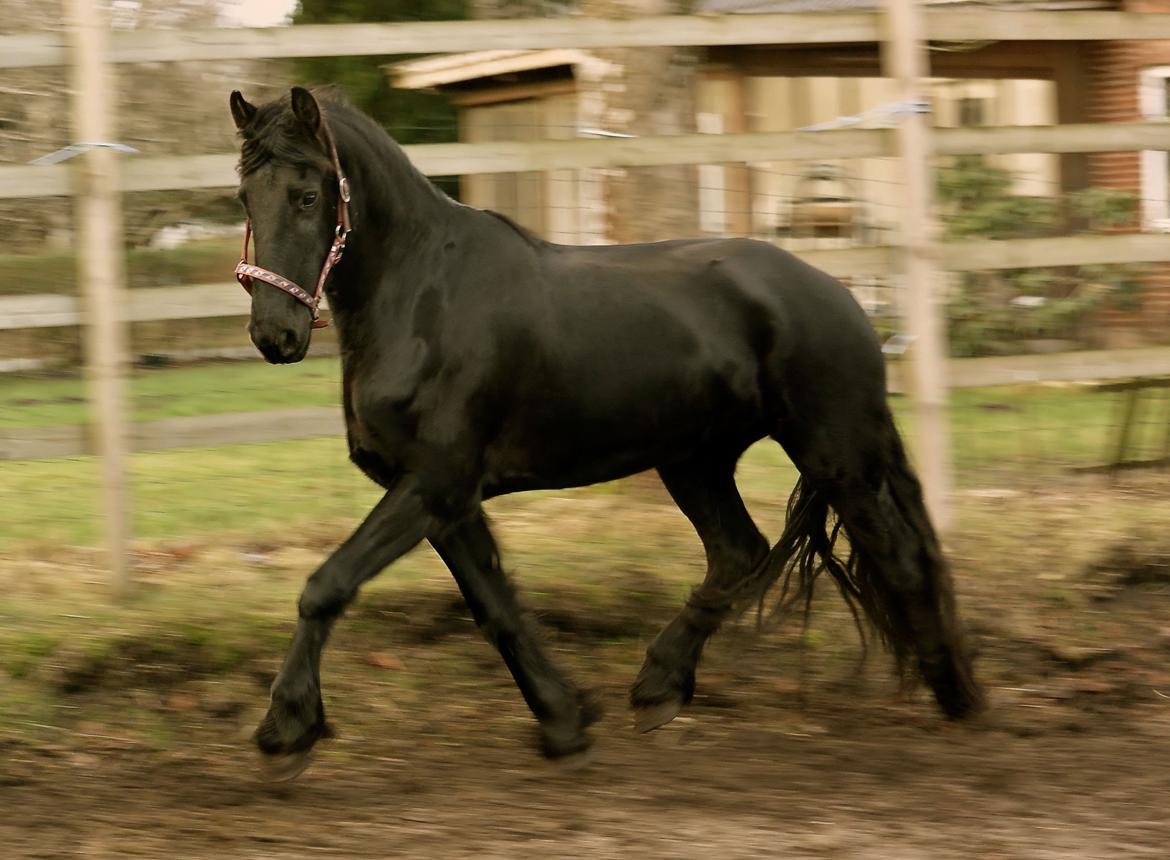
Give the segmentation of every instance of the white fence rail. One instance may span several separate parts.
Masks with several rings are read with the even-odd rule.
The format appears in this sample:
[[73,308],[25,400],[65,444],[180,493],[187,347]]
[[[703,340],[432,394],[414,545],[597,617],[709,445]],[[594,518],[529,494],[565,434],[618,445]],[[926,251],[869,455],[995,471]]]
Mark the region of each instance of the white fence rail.
[[[288,28],[127,31],[113,33],[107,61],[122,63],[435,53],[499,49],[595,48],[777,44],[826,44],[877,43],[885,37],[879,12],[736,14],[730,15],[666,16],[620,19],[570,17],[538,19],[315,25]],[[1061,41],[1170,39],[1170,15],[1106,11],[948,10],[937,9],[924,12],[927,39],[943,41]],[[56,66],[67,64],[67,35],[63,32],[0,36],[0,68]]]
[[[566,169],[761,162],[780,160],[888,157],[898,155],[893,129],[845,129],[813,132],[768,132],[716,135],[704,134],[635,138],[614,138],[556,141],[426,144],[403,147],[413,163],[429,176],[488,174]],[[1170,150],[1170,122],[1152,122],[987,128],[938,129],[933,132],[935,154],[942,156],[970,154],[1057,153]],[[121,189],[126,192],[231,187],[237,184],[236,153],[178,157],[126,157],[121,174]],[[65,164],[41,166],[0,166],[0,198],[63,196],[73,193],[70,168]]]
[[[1022,268],[1157,262],[1170,262],[1170,237],[1150,234],[1118,234],[1008,240],[986,240],[945,243],[938,247],[940,268],[952,271],[987,271]],[[219,283],[131,290],[121,318],[125,323],[241,316],[249,313],[249,298],[232,280]],[[74,296],[52,294],[0,297],[0,331],[71,327],[85,323],[82,305]],[[838,277],[887,276],[897,272],[895,245],[840,249],[799,251],[799,258]]]

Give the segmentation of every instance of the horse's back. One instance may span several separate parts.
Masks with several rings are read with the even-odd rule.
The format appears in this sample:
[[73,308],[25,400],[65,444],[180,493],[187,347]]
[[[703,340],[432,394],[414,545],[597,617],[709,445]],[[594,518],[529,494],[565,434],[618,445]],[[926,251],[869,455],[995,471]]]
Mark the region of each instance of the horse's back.
[[574,293],[586,302],[599,303],[617,315],[649,306],[666,316],[697,321],[697,331],[725,337],[735,334],[745,339],[758,351],[814,354],[823,350],[838,351],[845,345],[859,357],[879,355],[877,338],[862,308],[841,282],[790,253],[763,241],[741,238],[720,238],[595,247],[552,246],[549,280],[569,314],[580,316]]
[[590,273],[603,273],[604,291],[619,316],[642,304],[650,306],[662,322],[644,331],[666,333],[674,326],[693,340],[709,368],[718,367],[725,379],[740,379],[739,390],[746,393],[749,376],[757,399],[771,415],[807,407],[809,401],[837,400],[842,409],[884,409],[885,367],[879,339],[863,309],[846,286],[836,278],[770,243],[742,238],[679,241],[575,250],[566,255],[581,284],[591,283]]

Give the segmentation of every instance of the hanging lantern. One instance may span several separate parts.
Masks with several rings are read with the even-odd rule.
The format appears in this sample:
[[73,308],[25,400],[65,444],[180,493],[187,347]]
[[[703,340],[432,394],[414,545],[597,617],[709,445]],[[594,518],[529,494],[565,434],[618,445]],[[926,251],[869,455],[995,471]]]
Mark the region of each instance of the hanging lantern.
[[853,181],[843,169],[829,164],[813,164],[797,179],[793,192],[791,207],[791,237],[796,238],[844,238],[859,240],[862,222],[860,206]]

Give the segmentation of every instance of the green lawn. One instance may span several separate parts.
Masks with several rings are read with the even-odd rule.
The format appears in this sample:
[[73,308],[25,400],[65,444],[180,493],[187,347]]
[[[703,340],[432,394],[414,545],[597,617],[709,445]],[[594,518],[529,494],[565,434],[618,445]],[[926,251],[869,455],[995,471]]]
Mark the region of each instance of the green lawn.
[[[234,533],[265,533],[290,522],[351,521],[367,510],[378,491],[347,462],[344,440],[334,438],[137,454],[131,460],[135,536],[147,541]],[[1034,481],[1105,461],[1110,450],[1117,395],[1096,393],[1082,386],[1035,386],[953,392],[951,414],[956,466],[960,487]],[[338,402],[337,360],[323,358],[283,367],[241,362],[134,373],[132,386],[134,421],[308,405],[332,405]],[[96,461],[85,458],[0,463],[0,546],[93,545],[99,541]],[[0,430],[83,422],[86,411],[79,379],[0,378]],[[741,470],[746,495],[767,499],[785,497],[794,473],[774,444],[764,442],[753,451],[750,463],[770,464],[767,473],[751,466]],[[1164,430],[1166,402],[1157,402],[1147,412],[1141,453],[1148,456],[1158,452]],[[895,398],[894,406],[906,433],[915,432],[907,399]]]
[[[154,370],[137,370],[130,379],[134,421],[144,421],[172,417],[251,411],[298,406],[331,405],[339,403],[339,369],[335,358],[309,359],[294,365],[270,366],[258,358],[253,362],[236,362]],[[86,419],[85,386],[80,378],[13,377],[0,377],[0,428],[19,428],[84,423]]]
[[[1082,467],[1104,463],[1115,435],[1120,394],[1098,392],[1086,385],[1040,385],[984,389],[969,389],[952,392],[950,415],[956,469],[961,473],[987,469],[1012,470],[1024,467]],[[1138,431],[1134,439],[1140,456],[1155,456],[1168,416],[1166,402],[1155,401],[1140,414]],[[908,403],[902,399],[899,414],[910,433],[913,423],[907,415]]]
[[[1115,419],[1117,395],[1097,393],[1085,386],[1021,386],[953,391],[951,398],[951,418],[961,465],[997,458],[1016,459],[1023,455],[1048,456],[1078,461],[1101,454],[1105,432]],[[337,359],[320,358],[278,368],[260,362],[236,362],[195,367],[135,371],[130,382],[135,421],[307,405],[333,405],[339,400]],[[0,377],[0,429],[83,423],[85,419],[84,387],[80,379],[21,377]],[[904,398],[893,399],[900,420],[909,421],[909,402]],[[1157,403],[1147,417],[1152,428],[1164,403]]]
[[[376,497],[376,488],[349,464],[343,439],[319,439],[288,442],[137,454],[132,457],[130,491],[134,513],[134,534],[144,540],[195,538],[228,532],[245,534],[276,531],[279,525],[358,516]],[[83,457],[49,460],[0,463],[4,489],[0,497],[0,547],[15,545],[91,545],[99,540],[97,516],[99,474],[95,458]]]

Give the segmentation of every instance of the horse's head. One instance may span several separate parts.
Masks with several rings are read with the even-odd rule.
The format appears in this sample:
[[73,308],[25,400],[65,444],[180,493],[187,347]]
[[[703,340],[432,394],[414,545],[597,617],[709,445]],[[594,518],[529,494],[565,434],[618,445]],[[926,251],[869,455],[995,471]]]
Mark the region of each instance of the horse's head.
[[249,104],[237,90],[230,95],[231,113],[243,139],[239,193],[255,243],[255,265],[241,263],[236,275],[252,294],[249,331],[253,343],[271,364],[300,361],[308,351],[318,290],[344,246],[343,219],[348,227],[347,209],[340,201],[343,192],[348,195],[331,138],[314,95],[296,86],[287,98],[258,107]]

